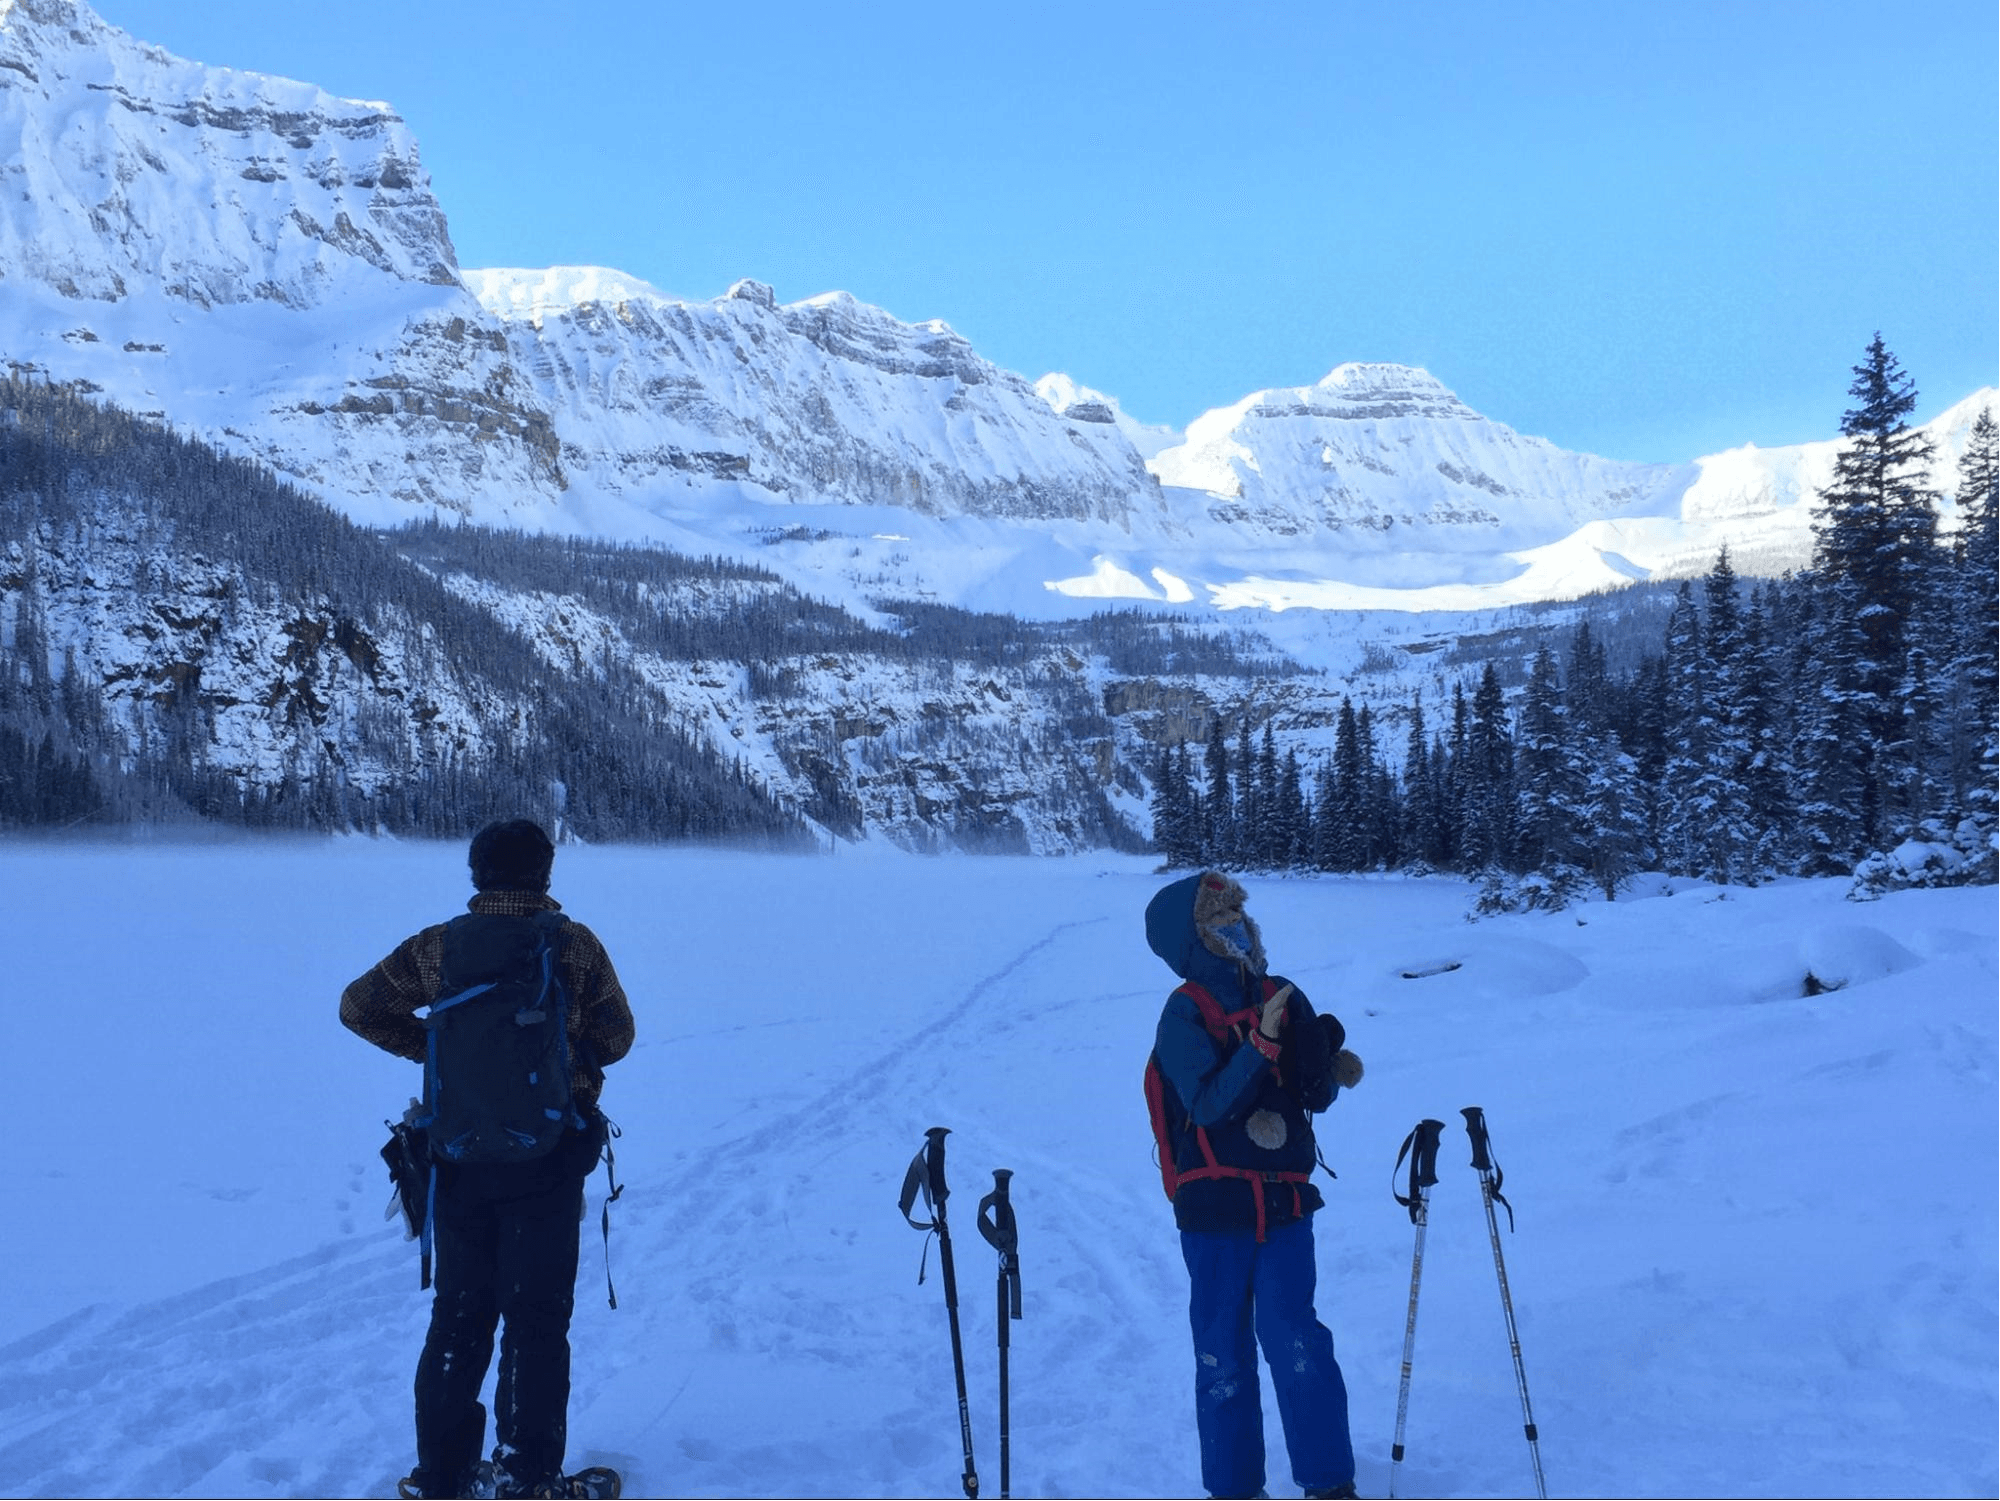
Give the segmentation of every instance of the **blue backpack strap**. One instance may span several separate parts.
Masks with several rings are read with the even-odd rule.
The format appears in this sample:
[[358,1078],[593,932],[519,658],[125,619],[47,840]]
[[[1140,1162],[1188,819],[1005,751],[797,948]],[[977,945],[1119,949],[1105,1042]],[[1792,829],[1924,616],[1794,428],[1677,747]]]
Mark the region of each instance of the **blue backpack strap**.
[[540,937],[538,953],[542,966],[541,996],[547,997],[552,991],[561,1003],[563,1023],[560,1033],[560,1050],[561,1066],[572,1083],[571,1128],[578,1130],[587,1129],[587,1124],[574,1101],[574,1065],[569,1025],[571,997],[562,977],[561,963],[571,921],[559,912],[544,910],[530,915]]

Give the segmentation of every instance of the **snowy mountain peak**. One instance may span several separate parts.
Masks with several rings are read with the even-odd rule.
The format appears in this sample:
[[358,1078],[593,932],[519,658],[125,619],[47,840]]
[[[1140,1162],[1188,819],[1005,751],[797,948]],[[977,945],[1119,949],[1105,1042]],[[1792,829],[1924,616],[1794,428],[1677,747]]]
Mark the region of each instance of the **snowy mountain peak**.
[[[614,269],[594,266],[562,266],[546,268],[487,268],[462,270],[460,281],[486,309],[503,318],[524,319],[539,327],[547,317],[567,313],[584,306],[598,304],[614,308],[631,303],[647,303],[663,306],[682,302],[640,279]],[[739,295],[733,286],[730,295]]]
[[1347,421],[1402,417],[1479,422],[1485,420],[1426,370],[1389,363],[1353,362],[1340,364],[1311,387],[1264,391],[1248,399],[1266,413],[1307,414]]
[[1626,464],[1564,451],[1485,418],[1425,370],[1388,363],[1344,363],[1311,386],[1262,390],[1190,422],[1184,442],[1151,457],[1149,467],[1165,485],[1206,494],[1197,504],[1246,543],[1267,544],[1285,538],[1338,537],[1341,551],[1388,560],[1494,554],[1553,541],[1594,519],[1658,511],[1692,476],[1669,466]]
[[296,308],[319,306],[383,278],[445,287],[456,282],[456,256],[409,131],[385,104],[336,98],[308,84],[192,63],[133,40],[76,0],[13,0],[0,10],[0,152],[16,179],[0,208],[0,263],[72,299],[115,302],[144,287],[198,307],[265,302]]
[[1409,391],[1426,390],[1447,397],[1453,397],[1441,381],[1422,368],[1384,362],[1345,362],[1335,367],[1315,385],[1315,389],[1336,389],[1355,394],[1374,391]]
[[1112,423],[1143,457],[1148,459],[1183,440],[1181,433],[1167,426],[1143,424],[1125,412],[1116,398],[1078,383],[1065,373],[1048,373],[1035,382],[1036,393],[1058,414],[1077,422]]
[[114,32],[89,6],[76,0],[0,0],[0,31],[19,38],[24,46],[72,43],[91,44],[104,34]]

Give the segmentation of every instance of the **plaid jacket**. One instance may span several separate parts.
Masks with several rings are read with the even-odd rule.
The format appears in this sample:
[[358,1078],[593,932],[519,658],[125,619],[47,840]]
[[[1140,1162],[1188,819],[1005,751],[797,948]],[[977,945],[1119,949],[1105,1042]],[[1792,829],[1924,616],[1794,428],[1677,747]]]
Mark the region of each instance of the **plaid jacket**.
[[[427,1030],[415,1013],[439,998],[445,924],[436,924],[412,936],[343,991],[340,1006],[341,1022],[357,1035],[391,1053],[421,1063],[426,1057]],[[581,1105],[594,1106],[602,1089],[604,1066],[622,1059],[633,1045],[634,1025],[627,999],[603,944],[587,927],[572,920],[566,929],[560,964],[570,1003],[568,1024],[572,1058],[572,1091]],[[473,913],[518,916],[562,909],[552,897],[531,892],[482,892],[467,904]]]

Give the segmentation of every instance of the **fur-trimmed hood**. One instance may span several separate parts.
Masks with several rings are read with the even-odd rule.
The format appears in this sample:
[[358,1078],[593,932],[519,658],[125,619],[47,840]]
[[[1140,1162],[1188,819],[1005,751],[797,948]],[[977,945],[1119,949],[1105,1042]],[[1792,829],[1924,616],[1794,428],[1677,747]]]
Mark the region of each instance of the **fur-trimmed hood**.
[[[1239,963],[1258,976],[1266,972],[1266,955],[1258,927],[1244,909],[1247,896],[1240,882],[1219,871],[1205,871],[1175,882],[1159,891],[1146,908],[1146,929],[1149,946],[1180,978],[1199,980],[1222,973],[1234,980]],[[1247,947],[1236,944],[1224,930],[1240,919],[1248,939]]]

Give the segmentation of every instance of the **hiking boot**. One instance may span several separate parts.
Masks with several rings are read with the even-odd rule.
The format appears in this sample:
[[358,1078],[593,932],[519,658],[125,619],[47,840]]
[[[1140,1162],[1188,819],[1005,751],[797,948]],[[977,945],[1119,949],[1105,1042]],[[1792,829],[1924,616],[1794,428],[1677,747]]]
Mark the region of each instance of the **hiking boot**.
[[1338,1487],[1307,1490],[1303,1493],[1306,1498],[1327,1498],[1327,1501],[1354,1501],[1358,1494],[1352,1481]]

